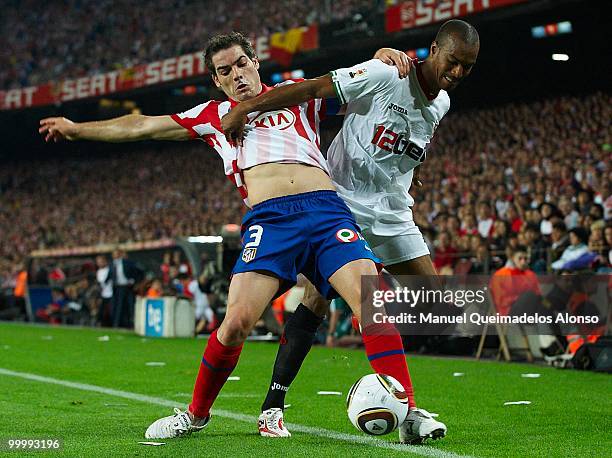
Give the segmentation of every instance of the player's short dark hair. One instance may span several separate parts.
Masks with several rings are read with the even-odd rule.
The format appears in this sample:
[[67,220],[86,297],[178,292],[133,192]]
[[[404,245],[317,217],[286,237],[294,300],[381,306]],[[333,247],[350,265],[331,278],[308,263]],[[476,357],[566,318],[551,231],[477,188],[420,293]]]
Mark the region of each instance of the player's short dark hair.
[[479,34],[473,26],[467,22],[459,19],[451,19],[443,24],[438,31],[435,40],[440,47],[442,47],[448,43],[453,39],[458,39],[468,46],[479,46]]
[[252,60],[256,57],[255,51],[250,41],[242,33],[234,31],[228,34],[221,34],[213,36],[207,43],[204,53],[205,64],[211,74],[216,75],[216,70],[212,61],[212,57],[218,52],[232,47],[238,45],[242,48],[248,58]]

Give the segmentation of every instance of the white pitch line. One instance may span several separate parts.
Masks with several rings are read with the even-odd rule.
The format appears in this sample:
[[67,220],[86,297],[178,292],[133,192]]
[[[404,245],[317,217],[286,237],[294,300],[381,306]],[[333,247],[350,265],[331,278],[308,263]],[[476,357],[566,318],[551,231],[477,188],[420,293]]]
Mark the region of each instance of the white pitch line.
[[[469,456],[461,455],[425,446],[414,446],[398,444],[385,441],[369,436],[361,436],[333,431],[321,428],[289,423],[285,425],[293,431],[345,442],[356,443],[386,449],[407,452],[423,456],[439,458],[470,458]],[[74,382],[0,368],[0,374],[49,384],[53,384],[80,390],[98,393],[172,408],[181,404],[181,402],[135,393],[82,383]],[[256,424],[258,417],[213,408],[214,415],[252,424]]]

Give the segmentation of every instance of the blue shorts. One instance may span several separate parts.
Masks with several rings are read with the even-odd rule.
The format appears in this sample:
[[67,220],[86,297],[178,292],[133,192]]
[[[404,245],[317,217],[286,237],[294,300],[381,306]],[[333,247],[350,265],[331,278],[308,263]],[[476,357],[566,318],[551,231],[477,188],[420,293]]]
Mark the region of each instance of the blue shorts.
[[317,191],[270,199],[256,205],[245,215],[242,225],[242,251],[233,270],[233,274],[253,271],[267,272],[282,280],[281,293],[296,283],[298,273],[304,274],[324,297],[331,298],[339,297],[327,281],[337,270],[349,262],[360,259],[370,259],[377,263],[380,263],[361,235],[358,227],[348,207],[335,191]]

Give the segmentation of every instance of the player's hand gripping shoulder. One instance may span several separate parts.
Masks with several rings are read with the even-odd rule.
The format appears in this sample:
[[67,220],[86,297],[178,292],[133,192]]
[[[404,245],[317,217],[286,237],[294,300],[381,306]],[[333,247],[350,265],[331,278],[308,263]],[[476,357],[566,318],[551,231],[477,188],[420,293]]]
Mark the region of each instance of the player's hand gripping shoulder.
[[413,65],[411,59],[404,52],[391,48],[381,48],[375,53],[374,58],[380,60],[388,65],[397,67],[399,72],[400,79],[407,77]]

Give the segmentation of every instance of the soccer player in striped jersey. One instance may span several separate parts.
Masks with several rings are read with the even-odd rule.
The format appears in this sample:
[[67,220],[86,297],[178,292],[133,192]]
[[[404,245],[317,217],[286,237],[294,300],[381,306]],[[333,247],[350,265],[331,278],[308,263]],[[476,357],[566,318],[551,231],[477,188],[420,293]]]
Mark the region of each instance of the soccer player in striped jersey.
[[[72,140],[91,140],[117,142],[151,139],[168,140],[202,139],[222,156],[226,174],[237,186],[244,201],[250,208],[243,221],[243,250],[234,268],[229,290],[226,316],[219,329],[211,335],[202,358],[191,403],[187,411],[176,410],[174,415],[162,418],[150,425],[145,434],[146,438],[171,438],[200,430],[208,424],[212,404],[237,363],[244,341],[271,300],[294,284],[298,273],[302,272],[323,295],[330,298],[340,295],[359,318],[361,307],[361,276],[377,276],[377,259],[363,238],[347,206],[337,195],[319,146],[318,124],[323,112],[323,101],[319,98],[272,112],[254,113],[250,119],[255,127],[251,135],[238,146],[227,140],[221,129],[221,118],[239,104],[271,89],[261,83],[258,71],[259,64],[251,44],[240,33],[212,37],[207,46],[205,60],[215,83],[229,97],[228,102],[210,101],[179,114],[168,116],[131,115],[100,122],[75,123],[64,118],[43,118],[39,131],[47,141]],[[399,333],[376,335],[366,327],[363,332],[366,349],[374,346],[389,353],[383,364],[373,364],[373,368],[392,376],[406,386],[409,376]],[[281,411],[276,424],[283,431]]]
[[[435,281],[436,271],[432,263],[427,245],[413,220],[411,207],[415,202],[409,193],[415,169],[425,160],[427,147],[440,121],[449,109],[450,102],[447,91],[454,89],[471,72],[479,51],[479,37],[473,26],[461,20],[450,20],[442,25],[430,48],[430,54],[425,61],[417,63],[406,79],[398,78],[398,70],[377,60],[371,60],[350,68],[339,69],[327,75],[280,88],[240,104],[221,121],[227,138],[239,140],[252,134],[242,129],[250,113],[278,109],[315,99],[336,97],[341,104],[346,104],[346,113],[342,128],[329,147],[327,158],[332,178],[338,192],[350,208],[363,232],[365,238],[391,274],[428,276]],[[259,420],[269,423],[268,418],[283,408],[285,395],[312,343],[313,335],[327,307],[327,303],[308,286],[303,302],[285,326],[284,344],[279,347],[271,384]],[[406,421],[400,427],[400,441],[418,444],[429,437],[436,439],[445,435],[447,426],[431,417],[427,411],[416,408],[412,386],[409,382],[403,385],[409,395],[410,411]],[[370,354],[366,348],[371,364],[385,358],[386,352]]]

